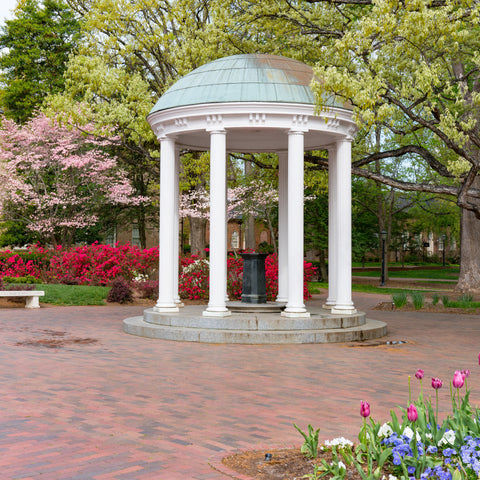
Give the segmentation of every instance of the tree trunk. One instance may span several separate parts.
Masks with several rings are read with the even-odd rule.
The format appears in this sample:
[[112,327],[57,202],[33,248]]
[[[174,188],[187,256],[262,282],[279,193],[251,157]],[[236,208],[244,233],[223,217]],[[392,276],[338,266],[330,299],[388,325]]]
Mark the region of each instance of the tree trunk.
[[246,249],[250,249],[254,250],[256,249],[255,226],[255,217],[251,215],[250,215],[246,218],[245,225],[245,245]]
[[146,229],[145,210],[143,206],[140,206],[138,210],[137,222],[139,233],[140,240],[140,244],[142,249],[146,249]]
[[[480,236],[480,220],[475,217],[475,214],[462,208],[461,215],[460,228],[461,232],[460,237],[460,272],[456,290],[463,293],[480,293],[480,244],[479,240]],[[478,178],[475,182],[477,184]]]
[[327,269],[325,250],[320,248],[319,253],[319,272],[317,272],[317,275],[319,280],[324,282],[328,282],[328,267]]
[[191,254],[195,254],[204,257],[206,253],[205,250],[206,244],[205,240],[206,236],[206,230],[207,220],[203,218],[189,217],[190,228],[191,242]]

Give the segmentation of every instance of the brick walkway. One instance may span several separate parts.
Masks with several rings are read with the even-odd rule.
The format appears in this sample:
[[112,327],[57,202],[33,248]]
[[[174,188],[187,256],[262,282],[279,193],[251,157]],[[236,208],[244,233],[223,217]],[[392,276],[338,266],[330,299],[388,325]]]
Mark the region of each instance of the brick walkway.
[[[6,480],[22,479],[115,480],[221,480],[226,478],[208,465],[208,460],[224,452],[269,444],[301,444],[301,439],[291,422],[304,427],[309,423],[320,428],[322,439],[343,435],[353,439],[361,423],[359,412],[360,399],[371,402],[373,418],[386,419],[391,408],[407,402],[407,376],[422,367],[429,379],[433,374],[449,382],[455,369],[471,368],[470,385],[474,404],[480,403],[480,368],[477,361],[480,348],[480,317],[369,311],[381,297],[355,294],[355,303],[371,317],[389,322],[389,340],[406,340],[405,345],[368,347],[344,345],[255,346],[191,344],[148,339],[126,335],[122,330],[122,319],[143,313],[139,307],[51,307],[33,311],[22,309],[0,309],[1,342],[0,347],[0,478]],[[440,390],[444,409],[449,406],[448,387]],[[418,381],[413,377],[412,385],[418,392]]]

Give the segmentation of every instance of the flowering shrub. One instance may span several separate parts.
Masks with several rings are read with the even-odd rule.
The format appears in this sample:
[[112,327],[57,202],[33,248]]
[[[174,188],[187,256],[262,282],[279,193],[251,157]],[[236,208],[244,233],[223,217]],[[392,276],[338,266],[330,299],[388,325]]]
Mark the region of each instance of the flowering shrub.
[[[480,478],[480,409],[470,407],[467,380],[470,374],[469,370],[455,371],[450,390],[453,411],[440,424],[438,413],[438,394],[444,383],[438,377],[432,377],[431,386],[435,392],[435,406],[430,397],[426,399],[423,394],[423,385],[424,371],[420,368],[414,376],[420,381],[420,393],[417,400],[412,401],[410,382],[409,376],[409,406],[400,409],[402,414],[400,419],[392,410],[390,421],[380,424],[370,418],[370,404],[362,400],[359,413],[363,418],[363,426],[359,434],[359,442],[354,448],[352,442],[326,442],[325,446],[331,450],[333,462],[329,463],[324,460],[314,468],[314,473],[307,476],[314,480],[326,475],[337,480],[343,480],[349,472],[356,471],[363,480],[376,480],[383,479],[394,480],[428,480],[471,480]],[[462,396],[461,390],[465,385],[465,392]]]
[[[179,283],[179,294],[181,298],[196,299],[204,299],[208,298],[209,265],[208,260],[195,255],[181,258],[181,269]],[[227,259],[227,289],[230,300],[241,300],[243,273],[243,258],[230,255]],[[272,254],[267,257],[265,261],[266,286],[267,300],[274,301],[278,292],[278,260],[276,255]],[[310,263],[304,261],[304,299],[312,297],[308,290],[308,283],[315,273],[315,267]]]
[[8,251],[0,253],[0,277],[21,277],[30,276],[48,283],[58,283],[88,285],[110,285],[118,276],[130,281],[138,274],[149,275],[157,269],[158,261],[158,248],[143,250],[128,244],[112,246],[95,243],[91,245],[65,249],[60,246],[53,249],[49,249],[39,246],[32,247],[28,252],[17,253]]

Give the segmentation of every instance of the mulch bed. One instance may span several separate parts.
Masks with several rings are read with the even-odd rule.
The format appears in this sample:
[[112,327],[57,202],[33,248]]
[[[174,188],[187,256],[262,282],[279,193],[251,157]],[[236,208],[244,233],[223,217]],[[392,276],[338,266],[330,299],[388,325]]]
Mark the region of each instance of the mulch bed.
[[[330,451],[319,452],[317,459],[310,459],[300,452],[300,448],[286,448],[283,449],[248,451],[235,454],[225,457],[221,462],[228,468],[243,475],[246,475],[256,480],[298,480],[305,476],[314,472],[314,464],[320,465],[323,458],[329,465],[332,460]],[[345,476],[345,480],[361,480],[361,477],[355,467],[349,466]],[[266,460],[267,452],[272,455],[270,460]],[[385,472],[387,477],[389,472]]]

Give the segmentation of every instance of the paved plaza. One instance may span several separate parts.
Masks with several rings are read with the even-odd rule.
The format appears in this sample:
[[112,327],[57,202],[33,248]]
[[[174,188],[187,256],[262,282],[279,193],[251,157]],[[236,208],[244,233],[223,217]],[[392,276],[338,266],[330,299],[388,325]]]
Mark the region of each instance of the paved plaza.
[[[208,465],[224,453],[266,445],[300,445],[302,440],[292,424],[319,426],[322,440],[344,435],[354,440],[361,423],[359,408],[361,400],[369,400],[375,420],[387,420],[391,408],[408,401],[407,378],[419,368],[426,370],[425,389],[430,393],[430,376],[439,376],[447,384],[456,369],[471,369],[473,375],[468,379],[473,405],[480,404],[480,316],[389,312],[370,310],[383,298],[377,295],[354,294],[355,305],[369,317],[388,322],[389,335],[382,340],[408,342],[398,345],[363,346],[350,344],[263,346],[180,343],[132,336],[122,332],[122,319],[143,314],[142,307],[44,307],[35,311],[20,308],[0,309],[1,340],[0,351],[0,480],[189,480],[221,480],[227,478]],[[440,392],[443,412],[449,408],[449,393],[446,385]],[[413,376],[412,387],[418,392],[419,382]],[[313,301],[319,304],[326,298],[319,296]]]

